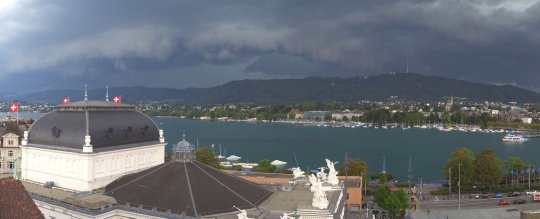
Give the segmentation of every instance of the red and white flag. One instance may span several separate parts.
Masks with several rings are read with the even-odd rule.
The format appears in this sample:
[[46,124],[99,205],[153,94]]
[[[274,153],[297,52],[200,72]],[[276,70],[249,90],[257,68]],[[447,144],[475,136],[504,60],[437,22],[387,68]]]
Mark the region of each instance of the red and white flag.
[[121,97],[119,94],[118,96],[114,96],[112,99],[114,103],[121,103]]
[[11,104],[10,102],[9,112],[18,112],[19,106],[18,102],[12,102]]
[[70,97],[68,96],[64,97],[62,100],[62,104],[69,104],[70,102]]

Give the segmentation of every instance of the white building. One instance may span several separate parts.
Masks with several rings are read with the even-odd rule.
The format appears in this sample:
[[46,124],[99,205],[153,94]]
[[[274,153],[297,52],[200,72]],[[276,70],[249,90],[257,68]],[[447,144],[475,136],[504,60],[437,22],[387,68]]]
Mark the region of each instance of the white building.
[[524,124],[531,124],[532,122],[532,118],[528,117],[525,117],[521,118],[521,119]]
[[0,150],[0,176],[4,175],[11,176],[15,171],[20,172],[20,165],[21,151],[19,147],[20,140],[19,139],[20,135],[18,126],[12,122],[6,122],[1,130],[2,130]]
[[345,117],[347,120],[351,120],[354,116],[355,117],[357,118],[362,116],[364,114],[361,112],[354,112],[347,110],[346,111],[340,112],[332,112],[332,119],[337,120],[343,120]]
[[135,111],[134,106],[105,101],[86,101],[86,100],[65,105],[58,105],[56,110],[45,115],[35,122],[29,132],[25,132],[21,147],[22,155],[22,180],[43,184],[49,182],[60,188],[77,191],[90,191],[102,187],[124,175],[140,171],[164,163],[164,142],[163,133],[149,117],[142,113]]

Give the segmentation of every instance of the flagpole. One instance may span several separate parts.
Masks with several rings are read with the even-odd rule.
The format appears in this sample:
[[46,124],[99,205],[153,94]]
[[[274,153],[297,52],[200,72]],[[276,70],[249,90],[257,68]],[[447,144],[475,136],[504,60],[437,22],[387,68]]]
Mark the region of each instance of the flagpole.
[[19,119],[18,121],[19,116],[18,111],[19,113],[19,103],[20,102],[16,101],[17,108],[16,115],[16,120],[17,130],[19,127]]
[[530,165],[529,163],[528,176],[528,189],[530,192],[531,189],[531,185],[530,178],[531,172]]

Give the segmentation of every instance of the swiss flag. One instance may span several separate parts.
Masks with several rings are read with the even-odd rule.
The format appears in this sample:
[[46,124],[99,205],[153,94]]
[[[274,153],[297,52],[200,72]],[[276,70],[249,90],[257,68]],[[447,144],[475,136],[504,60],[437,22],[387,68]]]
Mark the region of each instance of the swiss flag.
[[69,104],[70,102],[70,97],[68,96],[64,97],[62,100],[62,104]]
[[10,102],[9,112],[18,112],[19,106],[18,102],[12,102],[11,104]]
[[114,96],[112,99],[114,103],[121,103],[121,97],[119,94],[118,96]]

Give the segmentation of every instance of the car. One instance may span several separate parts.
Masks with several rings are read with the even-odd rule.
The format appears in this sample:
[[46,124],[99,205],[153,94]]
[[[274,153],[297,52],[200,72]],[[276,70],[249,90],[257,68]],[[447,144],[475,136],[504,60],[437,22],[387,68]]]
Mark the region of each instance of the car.
[[538,191],[528,191],[527,190],[526,195],[532,195]]
[[488,195],[484,194],[478,194],[476,197],[476,199],[487,199],[488,197]]
[[494,195],[494,198],[501,198],[504,196],[502,194],[498,193]]
[[483,199],[490,198],[485,194],[479,194],[479,196],[478,194],[479,198]]
[[499,205],[501,206],[506,205],[510,205],[511,203],[509,201],[505,200],[501,200],[500,202],[499,200]]
[[522,199],[516,199],[511,203],[516,204],[526,204],[526,200]]
[[516,191],[514,192],[512,192],[508,194],[508,198],[509,197],[521,196],[521,193]]
[[476,199],[483,199],[488,198],[488,196],[484,194],[480,193],[478,194],[472,194],[472,198],[473,197]]

